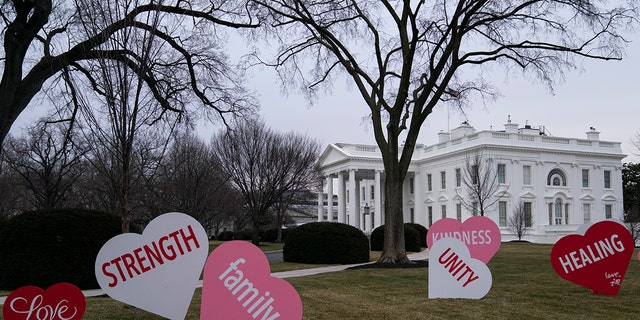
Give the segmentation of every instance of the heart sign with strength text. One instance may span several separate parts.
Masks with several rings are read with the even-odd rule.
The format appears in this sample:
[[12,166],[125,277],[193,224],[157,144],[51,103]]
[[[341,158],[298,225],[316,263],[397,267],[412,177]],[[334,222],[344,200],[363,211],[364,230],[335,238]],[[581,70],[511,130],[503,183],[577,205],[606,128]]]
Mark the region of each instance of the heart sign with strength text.
[[469,249],[472,258],[478,259],[487,264],[498,250],[501,243],[501,236],[499,228],[494,221],[487,217],[483,216],[474,216],[464,221],[464,223],[452,218],[446,218],[436,221],[429,229],[427,235],[427,244],[430,249],[435,242],[441,239],[449,237],[457,239],[463,242]]
[[57,283],[44,290],[34,286],[27,286],[19,288],[12,292],[7,298],[3,306],[3,316],[5,320],[78,320],[82,318],[86,309],[86,300],[81,290],[72,284],[66,283]]
[[199,285],[200,275],[208,254],[208,236],[201,224],[192,217],[182,213],[173,212],[160,215],[149,223],[142,234],[126,233],[112,238],[101,248],[96,259],[95,268],[96,277],[101,288],[112,298],[170,319],[184,319],[190,305],[195,288]]
[[605,220],[594,224],[587,229],[584,235],[574,234],[565,236],[556,242],[551,251],[551,263],[556,273],[561,277],[569,281],[593,290],[594,294],[600,293],[605,295],[616,296],[619,291],[634,250],[634,243],[630,233],[622,224],[609,220]]
[[485,296],[489,291],[492,285],[492,276],[490,271],[486,264],[478,259],[472,258],[468,248],[462,241],[454,238],[443,238],[434,243],[429,252],[428,282],[429,298],[458,298],[479,299]]
[[270,266],[266,257],[262,251],[253,244],[242,241],[231,241],[223,244],[215,249],[208,258],[205,266],[203,282],[201,308],[201,319],[210,320],[217,319],[252,320],[256,319],[269,320],[301,320],[303,312],[301,300],[295,288],[286,281],[270,276]]

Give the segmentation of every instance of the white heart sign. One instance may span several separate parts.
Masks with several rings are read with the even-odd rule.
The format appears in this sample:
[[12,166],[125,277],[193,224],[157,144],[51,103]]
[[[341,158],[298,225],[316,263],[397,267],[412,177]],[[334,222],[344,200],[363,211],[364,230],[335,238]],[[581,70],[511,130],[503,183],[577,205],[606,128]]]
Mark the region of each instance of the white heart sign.
[[116,236],[103,245],[96,258],[95,272],[98,283],[105,293],[114,299],[170,319],[184,319],[190,305],[194,291],[199,283],[199,278],[208,254],[208,240],[207,233],[199,222],[186,214],[174,212],[164,214],[151,221],[142,234],[127,233]]
[[434,243],[429,252],[429,270],[428,295],[430,299],[437,298],[458,298],[479,299],[485,296],[489,291],[492,285],[492,276],[490,271],[485,263],[477,259],[471,258],[469,250],[463,242],[454,238],[443,238]]

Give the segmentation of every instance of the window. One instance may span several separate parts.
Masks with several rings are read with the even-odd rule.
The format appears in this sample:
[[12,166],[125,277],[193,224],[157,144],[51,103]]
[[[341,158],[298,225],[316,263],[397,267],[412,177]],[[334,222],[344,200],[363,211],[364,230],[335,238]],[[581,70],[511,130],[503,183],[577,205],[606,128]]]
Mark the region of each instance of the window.
[[456,187],[461,187],[461,169],[456,167],[455,172],[456,178],[455,176],[456,182]]
[[441,218],[445,218],[447,217],[446,212],[446,205],[441,205]]
[[410,222],[413,223],[415,222],[415,219],[414,208],[410,208]]
[[611,204],[607,204],[606,206],[605,204],[605,219],[611,219],[612,217],[612,206]]
[[456,206],[456,216],[457,220],[462,221],[462,207],[461,203],[457,203]]
[[532,203],[530,202],[524,202],[523,204],[525,223],[525,227],[532,227]]
[[523,167],[523,185],[531,185],[531,166],[526,165],[524,166]]
[[432,191],[432,176],[431,174],[427,174],[427,189],[428,191]]
[[441,189],[444,190],[446,189],[446,173],[447,172],[443,171],[441,173]]
[[434,207],[430,206],[426,209],[428,209],[428,225],[430,228],[433,222],[433,208]]
[[473,216],[477,216],[479,214],[478,209],[478,202],[472,202],[472,214]]
[[372,185],[370,188],[370,195],[371,195],[370,197],[372,200],[375,199],[375,186]]
[[507,221],[507,202],[505,201],[499,201],[499,226],[502,227],[506,227]]
[[414,194],[414,179],[412,178],[409,179],[409,184],[410,194]]
[[362,192],[362,201],[366,201],[366,187],[363,186],[362,189],[361,194]]
[[346,190],[346,202],[349,203],[350,203],[350,194],[349,190]]
[[604,173],[604,188],[609,189],[611,188],[611,171],[605,170]]
[[479,169],[478,165],[472,165],[471,169],[472,177],[472,181],[473,185],[477,185],[479,180]]
[[505,182],[506,184],[506,165],[504,164],[498,164],[498,183],[504,184]]
[[549,172],[547,179],[547,185],[550,186],[567,186],[566,181],[566,177],[565,173],[561,169],[555,168]]
[[591,205],[588,203],[584,203],[583,206],[583,219],[584,223],[590,223],[591,221]]
[[584,188],[588,188],[589,186],[589,170],[587,169],[582,169],[582,187]]
[[562,200],[558,198],[554,202],[549,204],[549,214],[550,224],[557,225],[563,224],[563,204]]

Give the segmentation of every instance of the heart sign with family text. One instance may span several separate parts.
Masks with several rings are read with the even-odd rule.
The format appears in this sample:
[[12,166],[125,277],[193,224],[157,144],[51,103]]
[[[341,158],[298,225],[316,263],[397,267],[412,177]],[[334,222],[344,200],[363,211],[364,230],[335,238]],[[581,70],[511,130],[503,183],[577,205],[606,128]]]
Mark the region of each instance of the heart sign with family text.
[[496,223],[490,218],[483,216],[474,216],[464,221],[464,223],[452,218],[444,218],[437,221],[429,228],[427,235],[427,245],[430,249],[434,243],[444,238],[454,238],[463,242],[469,249],[472,258],[477,259],[487,264],[498,250],[501,243],[501,233]]
[[430,299],[437,298],[458,298],[479,299],[485,296],[489,291],[492,285],[492,276],[490,271],[486,264],[480,260],[471,257],[468,247],[461,241],[455,238],[443,238],[434,243],[429,252],[428,285],[428,295]]
[[231,241],[223,244],[215,249],[208,258],[205,266],[203,282],[201,308],[201,319],[211,320],[216,319],[229,319],[240,320],[244,319],[283,320],[301,320],[303,312],[301,300],[295,288],[286,281],[270,276],[270,266],[266,257],[262,251],[253,244],[243,241]]
[[170,319],[184,319],[190,305],[195,288],[199,285],[200,275],[208,254],[208,236],[201,224],[192,217],[182,213],[173,212],[161,215],[151,221],[141,234],[127,233],[116,236],[103,245],[96,258],[95,272],[98,283],[107,295],[114,299]]
[[551,250],[551,264],[556,273],[561,277],[569,281],[593,290],[594,294],[600,293],[605,295],[616,296],[619,291],[634,250],[634,243],[631,235],[624,225],[610,220],[605,220],[591,225],[584,234],[573,234],[565,236],[558,240]]
[[86,300],[81,290],[74,285],[69,283],[57,283],[44,290],[38,287],[32,286],[21,287],[13,291],[6,299],[3,306],[3,316],[5,320],[39,320],[43,319],[52,320],[78,320],[82,318],[86,309]]

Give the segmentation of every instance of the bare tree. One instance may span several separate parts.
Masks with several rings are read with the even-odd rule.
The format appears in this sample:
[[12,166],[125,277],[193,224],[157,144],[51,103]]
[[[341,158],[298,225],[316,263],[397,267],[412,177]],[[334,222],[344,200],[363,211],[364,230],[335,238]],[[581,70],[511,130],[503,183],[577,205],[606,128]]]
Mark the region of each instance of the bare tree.
[[[220,50],[225,28],[252,28],[258,26],[251,21],[243,1],[185,1],[177,0],[155,1],[118,1],[119,10],[104,11],[104,21],[94,14],[95,9],[113,1],[78,0],[72,1],[37,0],[16,0],[0,2],[0,27],[3,33],[3,47],[1,59],[4,65],[0,82],[0,142],[4,140],[14,122],[40,91],[56,88],[70,93],[74,85],[68,80],[74,77],[93,84],[92,70],[97,67],[96,61],[118,61],[124,65],[144,83],[150,96],[155,99],[163,112],[176,112],[182,114],[187,106],[183,102],[208,107],[212,112],[207,114],[213,117],[242,113],[253,109],[252,101],[238,81],[238,77],[227,64],[226,57]],[[130,32],[150,38],[162,52],[151,64],[147,63],[130,47],[115,47],[103,46],[109,41],[116,39],[116,35],[123,32]],[[104,22],[98,29],[86,29],[82,24],[93,18],[97,24]],[[157,24],[149,24],[148,17],[158,17],[162,20]]]
[[287,193],[308,190],[308,186],[317,184],[318,178],[315,166],[319,153],[319,143],[307,137],[293,133],[279,133],[267,128],[263,122],[256,120],[248,120],[242,122],[233,130],[217,134],[212,141],[215,156],[225,174],[229,176],[230,180],[243,196],[245,205],[251,220],[254,244],[259,244],[259,228],[268,222],[269,210]]
[[622,220],[629,230],[634,240],[634,242],[640,239],[640,164],[636,163],[625,163],[622,169],[623,191],[623,207]]
[[385,170],[385,240],[380,261],[396,263],[410,262],[406,255],[403,234],[402,188],[421,127],[437,105],[446,102],[460,107],[483,99],[494,99],[496,91],[483,75],[485,65],[500,64],[508,68],[515,68],[539,78],[551,87],[566,71],[575,67],[575,57],[604,60],[621,59],[625,40],[621,33],[636,24],[636,9],[597,1],[516,1],[508,0],[486,1],[470,0],[448,1],[361,1],[253,0],[257,5],[267,11],[268,21],[281,45],[274,59],[261,59],[276,67],[286,84],[296,83],[312,96],[322,84],[329,85],[341,72],[350,79],[368,106],[375,139],[381,151]]
[[484,216],[491,207],[500,200],[496,196],[499,186],[496,165],[492,159],[486,156],[480,151],[465,155],[465,164],[463,168],[463,182],[466,193],[466,197],[461,197],[463,206],[472,212],[472,215],[477,215]]
[[17,183],[23,185],[31,195],[25,199],[35,208],[55,208],[64,206],[71,188],[82,173],[79,164],[87,149],[73,139],[69,139],[67,128],[59,124],[36,125],[29,130],[28,135],[22,138],[9,138],[2,153],[4,162],[16,173],[22,178]]
[[508,227],[509,231],[513,233],[518,239],[519,242],[525,236],[532,225],[532,219],[531,212],[527,212],[524,202],[519,202],[517,206],[513,209],[513,215],[509,217],[508,223]]

